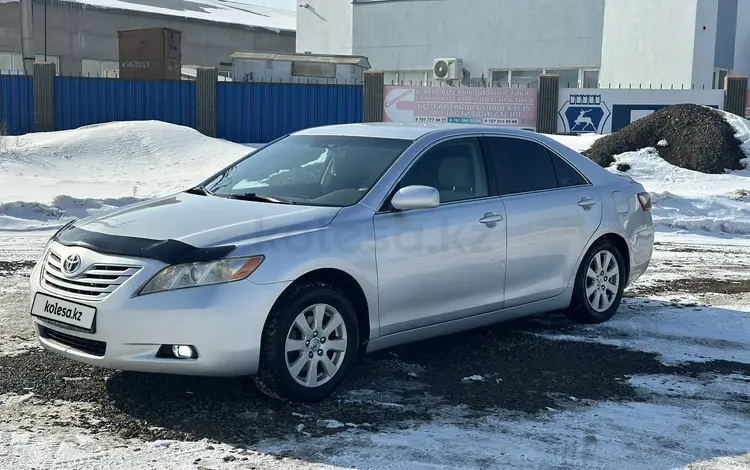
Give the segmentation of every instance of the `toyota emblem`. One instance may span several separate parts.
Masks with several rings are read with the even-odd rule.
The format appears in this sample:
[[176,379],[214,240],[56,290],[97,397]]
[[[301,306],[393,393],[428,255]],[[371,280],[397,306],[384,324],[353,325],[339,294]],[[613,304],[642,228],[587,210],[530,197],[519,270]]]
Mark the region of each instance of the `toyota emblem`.
[[64,259],[63,266],[63,270],[66,274],[71,275],[75,273],[79,269],[81,265],[81,259],[79,255],[75,254],[71,254]]

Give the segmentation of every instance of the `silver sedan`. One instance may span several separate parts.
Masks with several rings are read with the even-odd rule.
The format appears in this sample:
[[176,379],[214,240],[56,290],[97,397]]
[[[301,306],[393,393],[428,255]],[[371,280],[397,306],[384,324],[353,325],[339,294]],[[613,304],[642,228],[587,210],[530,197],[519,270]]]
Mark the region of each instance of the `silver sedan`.
[[322,126],[288,135],[257,150],[190,189],[70,223],[53,235],[31,276],[31,313],[40,344],[47,350],[87,364],[121,370],[208,376],[253,375],[262,392],[286,400],[313,401],[326,398],[339,387],[359,354],[542,312],[561,311],[574,322],[600,323],[616,313],[625,287],[645,272],[652,256],[654,236],[650,196],[638,182],[604,169],[547,136],[526,131],[466,125],[378,124]]

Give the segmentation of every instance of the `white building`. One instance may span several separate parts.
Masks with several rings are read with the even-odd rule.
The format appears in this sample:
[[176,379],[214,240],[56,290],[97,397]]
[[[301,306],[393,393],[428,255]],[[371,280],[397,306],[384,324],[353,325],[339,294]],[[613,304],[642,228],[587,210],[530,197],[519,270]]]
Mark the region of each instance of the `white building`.
[[362,55],[368,57],[374,70],[385,70],[387,82],[433,82],[435,59],[462,59],[462,83],[492,83],[499,86],[533,86],[541,73],[559,74],[562,87],[639,87],[720,87],[726,74],[750,75],[750,0],[302,0],[297,9],[297,52]]

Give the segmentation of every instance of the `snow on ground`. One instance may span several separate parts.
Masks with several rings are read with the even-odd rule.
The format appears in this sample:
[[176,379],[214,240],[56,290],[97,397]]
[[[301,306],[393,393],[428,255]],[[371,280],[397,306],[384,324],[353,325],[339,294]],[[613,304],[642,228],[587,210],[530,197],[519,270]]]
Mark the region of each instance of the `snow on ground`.
[[[720,360],[750,364],[750,338],[748,334],[750,326],[750,304],[743,306],[744,310],[734,308],[702,307],[698,309],[689,309],[672,306],[672,303],[649,299],[640,299],[627,303],[627,309],[604,325],[579,329],[575,334],[542,334],[547,339],[561,341],[587,341],[657,354],[660,361],[667,365],[677,365],[689,362],[706,362]],[[636,311],[636,315],[627,310]]]
[[118,207],[141,199],[185,189],[207,177],[252,150],[246,146],[207,137],[190,128],[154,121],[131,121],[88,126],[76,130],[29,134],[17,137],[0,137],[0,230],[21,230],[53,228],[75,218]]
[[[375,468],[385,470],[413,470],[442,469],[463,470],[484,468],[501,469],[535,468],[606,468],[619,469],[624,461],[628,470],[676,469],[719,455],[738,456],[748,453],[747,437],[750,433],[750,423],[744,416],[727,414],[717,402],[694,405],[692,396],[677,397],[668,404],[636,403],[620,404],[606,403],[581,411],[552,411],[532,420],[514,418],[500,413],[473,420],[470,426],[456,411],[454,417],[438,419],[431,424],[415,428],[374,434],[364,431],[354,431],[304,442],[267,444],[262,447],[264,451],[279,453],[287,452],[293,447],[296,453],[320,454],[320,449],[347,449],[325,460],[344,468]],[[648,392],[651,383],[636,376],[633,383]],[[735,389],[750,378],[738,377],[732,385]],[[719,387],[716,393],[721,396],[727,392]],[[692,436],[688,443],[681,438],[685,435]]]
[[587,134],[575,135],[546,135],[549,137],[554,139],[578,152],[584,151],[591,147],[595,141],[602,137],[600,134],[588,133]]

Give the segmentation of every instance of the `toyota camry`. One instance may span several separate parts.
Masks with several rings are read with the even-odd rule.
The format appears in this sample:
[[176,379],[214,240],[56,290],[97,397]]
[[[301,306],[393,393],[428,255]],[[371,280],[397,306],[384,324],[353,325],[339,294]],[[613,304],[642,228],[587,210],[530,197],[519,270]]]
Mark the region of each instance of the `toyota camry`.
[[625,287],[644,273],[651,259],[654,237],[650,197],[639,182],[601,167],[549,137],[529,131],[474,125],[373,123],[319,127],[296,132],[268,144],[182,192],[141,202],[66,224],[49,241],[31,276],[30,311],[39,341],[45,349],[83,363],[118,370],[205,376],[253,376],[259,388],[270,396],[295,402],[325,399],[338,388],[360,354],[543,312],[561,311],[574,322],[603,323],[616,313]]

